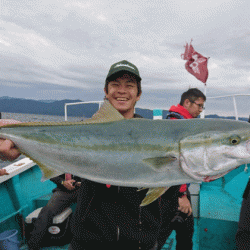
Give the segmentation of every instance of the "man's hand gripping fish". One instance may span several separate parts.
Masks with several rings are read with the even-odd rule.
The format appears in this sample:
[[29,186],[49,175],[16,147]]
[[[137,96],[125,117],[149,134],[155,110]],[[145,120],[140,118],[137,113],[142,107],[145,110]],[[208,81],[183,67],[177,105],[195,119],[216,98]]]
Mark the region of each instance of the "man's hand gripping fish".
[[126,119],[106,100],[99,111],[91,118],[81,122],[37,122],[13,124],[2,126],[0,133],[0,137],[12,140],[22,153],[36,162],[41,169],[45,180],[66,172],[97,182],[119,186],[150,188],[141,205],[143,206],[151,203],[165,192],[170,186],[188,183],[197,183],[211,181],[221,177],[230,171],[243,164],[250,163],[250,124],[246,122],[217,119],[164,120],[153,120],[138,118]]

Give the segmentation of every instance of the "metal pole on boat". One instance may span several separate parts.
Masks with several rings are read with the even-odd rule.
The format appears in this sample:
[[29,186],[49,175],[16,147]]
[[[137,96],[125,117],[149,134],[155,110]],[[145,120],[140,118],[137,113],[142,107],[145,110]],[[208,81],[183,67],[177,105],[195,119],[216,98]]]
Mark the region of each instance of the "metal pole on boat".
[[[200,114],[200,118],[205,118],[205,109],[203,109],[201,113]],[[204,90],[204,94],[206,97],[206,90],[207,88],[205,84]],[[205,107],[205,101],[204,103],[204,107]]]
[[233,95],[233,101],[234,105],[235,117],[237,121],[238,119],[238,115],[237,108],[235,95]]
[[64,108],[65,110],[65,121],[67,121],[67,104],[66,103]]

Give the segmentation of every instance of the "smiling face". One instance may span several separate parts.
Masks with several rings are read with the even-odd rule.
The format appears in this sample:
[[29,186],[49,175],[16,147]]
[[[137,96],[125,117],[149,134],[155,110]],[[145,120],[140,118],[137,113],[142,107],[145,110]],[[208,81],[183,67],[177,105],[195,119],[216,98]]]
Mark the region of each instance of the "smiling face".
[[113,106],[126,118],[133,118],[134,114],[134,108],[137,101],[139,101],[141,93],[138,96],[138,91],[136,78],[132,76],[125,73],[125,74],[119,76],[115,79],[109,82],[107,92],[104,88],[104,90],[106,97]]

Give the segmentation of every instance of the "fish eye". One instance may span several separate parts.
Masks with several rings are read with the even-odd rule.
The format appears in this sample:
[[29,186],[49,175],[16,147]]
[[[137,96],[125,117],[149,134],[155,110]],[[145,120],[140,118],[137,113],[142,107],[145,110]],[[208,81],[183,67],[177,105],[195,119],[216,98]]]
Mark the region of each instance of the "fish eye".
[[239,136],[235,135],[233,137],[232,135],[229,139],[230,144],[232,145],[236,145],[240,143],[241,139]]

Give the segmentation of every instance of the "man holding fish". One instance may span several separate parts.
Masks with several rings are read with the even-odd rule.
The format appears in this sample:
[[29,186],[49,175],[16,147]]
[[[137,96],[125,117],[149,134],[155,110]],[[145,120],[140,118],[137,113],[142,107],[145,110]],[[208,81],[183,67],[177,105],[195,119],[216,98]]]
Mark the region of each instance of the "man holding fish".
[[[74,236],[70,248],[75,250],[82,249],[147,249],[149,250],[158,249],[158,237],[163,229],[161,225],[170,224],[171,218],[173,218],[174,212],[178,206],[178,199],[181,195],[179,192],[179,186],[171,187],[165,194],[154,202],[144,207],[139,207],[145,195],[147,190],[138,192],[137,188],[101,184],[86,180],[82,186],[78,198],[77,207],[72,220],[72,231]],[[126,119],[130,119],[138,117],[134,112],[134,108],[137,101],[139,101],[141,94],[141,79],[137,67],[131,63],[125,61],[121,61],[111,66],[110,70],[107,76],[104,90],[105,96],[116,110],[118,110]],[[170,232],[165,232],[164,239],[168,238]]]

